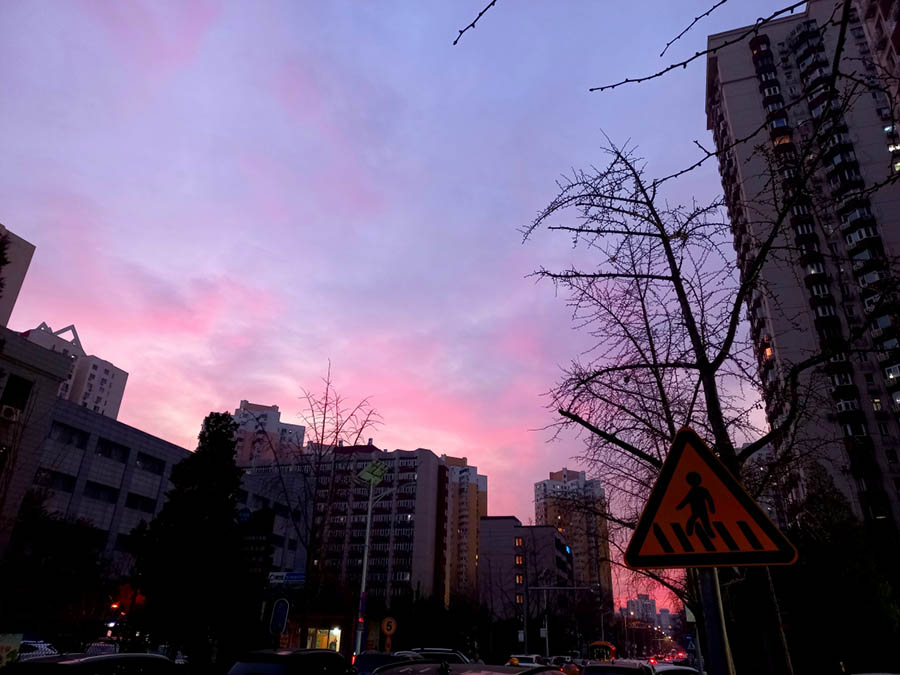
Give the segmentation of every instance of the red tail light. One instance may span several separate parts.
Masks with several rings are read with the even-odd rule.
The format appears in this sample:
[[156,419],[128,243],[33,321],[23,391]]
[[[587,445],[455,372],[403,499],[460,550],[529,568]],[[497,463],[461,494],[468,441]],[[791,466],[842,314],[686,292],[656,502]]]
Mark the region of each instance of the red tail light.
[[357,656],[354,652],[351,657],[351,665],[355,665],[355,663]]
[[658,663],[656,659],[652,657],[648,660],[651,665],[657,664]]

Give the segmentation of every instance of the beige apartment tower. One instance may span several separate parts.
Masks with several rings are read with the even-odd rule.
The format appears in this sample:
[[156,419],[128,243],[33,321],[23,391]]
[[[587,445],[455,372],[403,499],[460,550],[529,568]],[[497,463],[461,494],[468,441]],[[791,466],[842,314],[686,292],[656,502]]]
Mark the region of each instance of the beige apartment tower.
[[[881,15],[896,17],[898,1],[862,2],[852,8],[842,54],[841,70],[854,76],[836,82],[841,92],[855,80],[858,94],[848,106],[832,95],[831,74],[839,33],[833,1],[812,0],[802,12],[764,24],[755,31],[748,26],[708,37],[706,116],[719,153],[720,172],[740,270],[746,279],[748,263],[775,220],[776,204],[790,205],[788,220],[775,244],[780,254],[768,257],[760,271],[760,284],[748,300],[748,313],[769,424],[779,424],[788,411],[777,395],[792,365],[824,351],[831,357],[804,376],[815,397],[798,437],[774,450],[797,453],[797,447],[815,448],[816,456],[859,518],[888,530],[900,523],[898,450],[900,399],[900,350],[897,307],[886,291],[897,274],[891,263],[900,253],[900,183],[869,192],[900,169],[900,141],[892,119],[891,96],[879,90],[880,64],[896,57],[893,23],[880,29],[889,39],[873,41],[868,20]],[[807,168],[815,156],[812,180],[801,186],[794,179]],[[810,472],[802,473],[792,496],[802,496]]]
[[605,493],[598,480],[587,480],[584,471],[574,471],[565,468],[549,474],[549,479],[534,483],[536,525],[551,525],[561,533],[572,550],[572,562],[575,586],[598,588],[605,609],[612,608],[612,584],[609,557],[609,541],[608,524],[603,515],[606,511]]
[[467,458],[459,458],[442,455],[441,458],[448,469],[447,595],[446,602],[450,602],[451,597],[460,596],[472,599],[476,597],[478,574],[480,520],[487,515],[487,477],[478,473],[477,467],[468,465]]

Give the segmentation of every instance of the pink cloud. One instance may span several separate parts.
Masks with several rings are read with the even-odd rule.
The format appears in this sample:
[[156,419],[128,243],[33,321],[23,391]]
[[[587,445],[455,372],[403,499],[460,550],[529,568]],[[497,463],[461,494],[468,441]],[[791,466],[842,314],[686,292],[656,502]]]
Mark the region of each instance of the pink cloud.
[[221,10],[219,3],[206,0],[193,0],[187,3],[179,3],[166,7],[159,3],[143,2],[109,2],[105,0],[80,0],[79,6],[83,8],[86,14],[104,28],[110,40],[123,60],[131,62],[148,74],[165,75],[189,63],[196,57],[202,42]]

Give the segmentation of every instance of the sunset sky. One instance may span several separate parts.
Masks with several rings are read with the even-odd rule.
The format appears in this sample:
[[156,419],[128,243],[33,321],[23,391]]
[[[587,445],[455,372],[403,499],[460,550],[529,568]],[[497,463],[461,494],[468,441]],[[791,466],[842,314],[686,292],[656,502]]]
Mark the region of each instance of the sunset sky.
[[[575,469],[582,445],[575,437],[551,444],[542,428],[553,420],[542,397],[563,365],[591,343],[573,328],[564,299],[526,275],[540,265],[564,264],[571,254],[568,240],[543,236],[523,245],[519,231],[552,198],[559,173],[598,161],[604,132],[618,142],[635,142],[655,173],[664,173],[698,156],[692,141],[711,142],[704,115],[705,65],[702,61],[652,84],[590,94],[588,87],[657,70],[670,57],[681,58],[705,47],[706,34],[751,23],[774,2],[726,4],[660,60],[660,49],[710,3],[698,2],[635,3],[501,1],[453,48],[456,30],[472,20],[486,0],[439,2],[215,2],[13,1],[0,3],[0,222],[38,247],[9,327],[23,331],[45,321],[57,329],[74,322],[86,349],[130,372],[120,421],[193,449],[201,419],[211,410],[233,410],[241,399],[280,406],[285,421],[297,422],[299,387],[316,388],[330,358],[337,388],[351,400],[369,396],[386,423],[372,435],[377,446],[464,455],[489,477],[489,512],[533,519],[532,484],[565,465]],[[683,180],[678,189],[685,197],[713,198],[721,188],[712,164]]]

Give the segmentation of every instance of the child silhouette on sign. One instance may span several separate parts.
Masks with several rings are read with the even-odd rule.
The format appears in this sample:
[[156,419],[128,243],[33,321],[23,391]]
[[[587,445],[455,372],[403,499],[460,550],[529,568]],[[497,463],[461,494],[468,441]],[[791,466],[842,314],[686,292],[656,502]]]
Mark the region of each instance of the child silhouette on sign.
[[714,502],[708,490],[700,486],[701,476],[696,472],[689,472],[686,477],[686,481],[691,487],[684,499],[675,507],[678,511],[690,504],[691,513],[686,524],[686,532],[688,536],[692,535],[696,526],[703,529],[710,539],[716,536],[710,523],[709,514],[715,512]]

